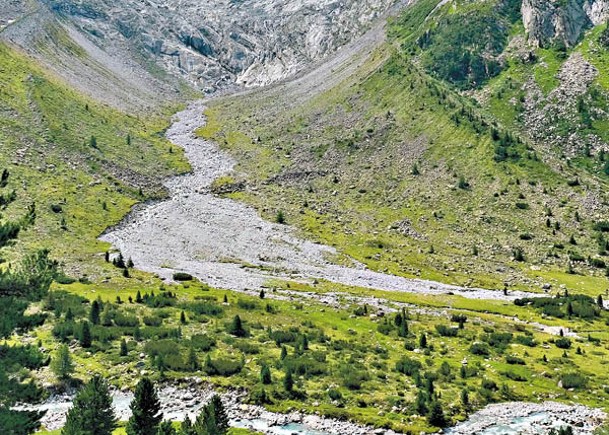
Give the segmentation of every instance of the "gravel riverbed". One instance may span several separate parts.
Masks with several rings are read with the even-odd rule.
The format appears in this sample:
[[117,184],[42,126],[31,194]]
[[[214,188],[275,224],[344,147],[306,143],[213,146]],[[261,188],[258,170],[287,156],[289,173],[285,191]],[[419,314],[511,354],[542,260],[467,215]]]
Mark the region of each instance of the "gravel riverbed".
[[517,291],[505,295],[500,291],[472,288],[465,288],[417,279],[410,279],[373,271],[354,261],[350,268],[331,263],[328,259],[337,253],[333,248],[299,238],[291,227],[264,221],[253,208],[231,199],[218,197],[210,192],[210,186],[215,179],[231,173],[236,162],[213,142],[196,137],[195,130],[205,124],[204,102],[195,102],[176,116],[166,135],[172,143],[184,149],[193,169],[190,174],[172,178],[166,182],[170,195],[166,200],[136,207],[121,224],[107,231],[100,239],[110,242],[126,256],[134,260],[136,267],[170,279],[175,271],[187,272],[212,286],[240,291],[260,289],[272,278],[307,280],[321,279],[347,285],[383,290],[431,294],[451,293],[474,299],[495,299],[512,300],[519,297],[535,295]]

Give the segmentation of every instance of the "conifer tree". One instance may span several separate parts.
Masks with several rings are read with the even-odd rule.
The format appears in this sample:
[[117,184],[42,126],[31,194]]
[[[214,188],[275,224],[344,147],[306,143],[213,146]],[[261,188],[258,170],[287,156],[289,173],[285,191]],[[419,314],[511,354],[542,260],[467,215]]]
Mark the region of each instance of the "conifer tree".
[[162,420],[163,416],[160,410],[160,402],[156,391],[152,381],[145,377],[141,379],[136,387],[134,398],[130,405],[132,415],[127,424],[126,429],[127,435],[142,435],[155,434]]
[[188,359],[188,363],[187,363],[191,371],[197,371],[201,369],[200,363],[194,347],[195,346],[191,346],[189,350]]
[[51,361],[51,368],[54,374],[61,380],[66,380],[70,378],[74,371],[74,365],[68,346],[64,344],[59,347],[56,353],[53,357]]
[[85,320],[85,321],[82,322],[81,326],[80,339],[80,343],[83,348],[87,348],[91,347],[92,341],[91,333],[90,329],[89,322]]
[[448,424],[441,404],[438,400],[434,400],[431,405],[427,418],[429,424],[433,426],[440,427],[444,427]]
[[111,435],[114,430],[117,426],[117,423],[112,406],[112,402],[106,382],[99,375],[95,375],[78,393],[74,399],[73,406],[68,413],[66,423],[60,435]]
[[89,319],[92,324],[96,325],[100,323],[100,319],[101,307],[100,303],[98,300],[94,300],[91,306],[91,308],[89,314]]
[[123,338],[120,343],[120,351],[119,355],[123,357],[128,355],[128,348],[126,340]]
[[261,367],[260,377],[261,383],[267,385],[272,383],[272,378],[270,369],[267,364],[263,364]]

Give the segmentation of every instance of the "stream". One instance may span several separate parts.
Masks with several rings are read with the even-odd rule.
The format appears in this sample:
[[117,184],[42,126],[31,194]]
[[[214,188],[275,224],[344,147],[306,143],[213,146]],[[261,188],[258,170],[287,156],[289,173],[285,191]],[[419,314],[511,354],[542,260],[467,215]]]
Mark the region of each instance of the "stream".
[[[448,435],[547,435],[551,430],[571,425],[576,435],[592,435],[594,431],[607,417],[603,411],[579,405],[570,405],[554,402],[533,403],[523,402],[511,402],[490,405],[471,415],[468,420],[444,431]],[[235,390],[221,396],[229,417],[230,426],[255,430],[268,435],[364,435],[375,434],[398,435],[390,430],[376,429],[354,423],[295,412],[281,414],[268,411],[261,407],[241,403],[243,392]],[[186,416],[194,420],[203,406],[214,393],[213,388],[199,381],[193,382],[187,386],[163,385],[158,392],[165,420],[183,421]],[[20,409],[47,410],[42,422],[49,431],[61,428],[65,422],[65,416],[72,404],[73,394],[53,395],[43,404],[25,407]],[[131,414],[129,406],[134,394],[124,391],[114,391],[112,395],[115,414],[120,421],[127,421]]]

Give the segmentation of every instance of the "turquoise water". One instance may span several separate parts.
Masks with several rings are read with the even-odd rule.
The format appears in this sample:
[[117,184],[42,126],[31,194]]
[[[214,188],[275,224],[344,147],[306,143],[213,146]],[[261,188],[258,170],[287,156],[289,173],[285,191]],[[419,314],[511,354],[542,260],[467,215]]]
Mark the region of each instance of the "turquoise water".
[[269,426],[267,420],[257,419],[252,420],[235,420],[231,421],[231,426],[241,428],[245,428],[262,431],[276,435],[332,435],[328,432],[313,430],[305,425],[297,423],[292,423],[282,426]]

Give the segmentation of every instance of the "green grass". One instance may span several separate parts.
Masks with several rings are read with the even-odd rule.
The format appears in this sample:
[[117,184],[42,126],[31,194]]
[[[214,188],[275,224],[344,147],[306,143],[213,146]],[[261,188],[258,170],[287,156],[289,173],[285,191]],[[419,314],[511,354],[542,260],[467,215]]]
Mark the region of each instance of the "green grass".
[[[99,104],[82,96],[36,65],[29,59],[5,45],[0,45],[0,82],[2,86],[0,101],[3,107],[0,113],[0,167],[10,170],[9,188],[16,189],[18,201],[7,211],[7,217],[19,217],[31,202],[36,205],[37,217],[36,224],[23,232],[17,252],[24,252],[39,247],[51,248],[54,256],[61,259],[69,273],[77,276],[116,276],[118,272],[103,264],[103,253],[109,246],[95,239],[109,226],[119,222],[136,202],[162,197],[165,193],[161,185],[162,177],[187,171],[189,167],[180,149],[173,149],[164,137],[164,130],[168,127],[169,115],[175,108],[167,108],[155,114],[139,115],[126,114]],[[61,205],[61,212],[56,213],[51,210],[52,205]],[[90,145],[93,135],[96,139],[96,149]],[[66,228],[62,229],[62,218]]]
[[[393,412],[392,407],[405,408],[411,406],[417,391],[412,379],[395,371],[395,364],[403,355],[421,361],[424,372],[436,372],[444,361],[450,365],[454,378],[435,381],[436,389],[441,392],[445,409],[452,409],[453,420],[462,419],[465,415],[459,404],[459,395],[463,388],[469,389],[474,408],[486,403],[478,393],[481,378],[494,379],[498,385],[507,384],[517,399],[535,401],[548,399],[606,407],[605,393],[601,387],[609,381],[604,369],[608,352],[609,335],[604,322],[609,319],[605,313],[595,321],[544,318],[531,308],[444,296],[438,297],[367,291],[366,296],[386,297],[391,300],[416,304],[424,310],[410,309],[409,336],[401,339],[394,327],[385,333],[379,330],[384,318],[355,315],[357,305],[333,308],[314,302],[263,300],[194,283],[163,287],[178,294],[178,305],[164,308],[150,308],[141,304],[111,304],[118,293],[125,302],[138,289],[143,293],[154,290],[136,287],[119,289],[102,284],[90,285],[55,285],[54,291],[61,289],[90,298],[100,297],[115,310],[140,318],[156,314],[162,316],[164,328],[181,328],[181,339],[175,340],[180,358],[185,359],[189,347],[188,340],[193,334],[206,334],[215,339],[216,345],[208,352],[198,352],[201,364],[209,353],[213,360],[223,357],[243,362],[243,370],[231,376],[212,376],[207,378],[221,390],[238,386],[254,391],[262,387],[259,380],[260,365],[265,361],[271,368],[273,383],[264,387],[273,400],[267,407],[278,412],[296,408],[332,416],[341,416],[378,427],[392,427],[397,430],[432,431],[423,418],[412,416],[412,411]],[[139,354],[146,351],[147,340],[136,342],[128,335],[129,353],[125,358],[118,355],[118,339],[95,341],[92,349],[76,348],[72,354],[77,364],[77,377],[86,379],[91,372],[101,373],[115,386],[132,386],[137,382]],[[307,393],[305,399],[286,398],[281,385],[284,369],[279,359],[280,349],[269,337],[270,330],[296,331],[309,337],[309,350],[302,352],[302,358],[323,358],[324,373],[296,376],[297,389]],[[538,344],[532,348],[513,342],[504,350],[493,349],[487,358],[469,353],[469,346],[491,332],[509,332],[515,335],[529,334]],[[515,324],[514,316],[528,322],[538,321],[575,330],[582,339],[575,340],[567,358],[562,357],[563,351],[553,344],[555,337],[541,332],[524,322]],[[589,376],[589,388],[572,392],[557,387],[557,379],[563,372],[577,369]],[[435,325],[450,325],[450,315],[461,313],[468,317],[465,327],[456,337],[442,337],[436,332]],[[192,302],[202,298],[216,302],[224,311],[219,316],[197,315],[181,303]],[[60,321],[51,314],[46,326],[33,333],[31,338],[42,340],[43,347],[54,350],[58,343],[50,332],[50,326]],[[350,366],[352,371],[365,370],[369,375],[359,390],[349,389],[343,383],[345,366]],[[234,338],[226,332],[225,326],[238,313],[250,333],[248,338]],[[314,289],[290,283],[290,290],[365,292],[361,289],[348,289],[321,282]],[[422,332],[427,334],[430,348],[419,353],[406,350],[403,342],[417,343]],[[167,370],[165,379],[180,379],[186,376],[206,376],[202,371]],[[459,369],[465,357],[469,367],[477,367],[479,375],[463,379],[459,375]],[[328,397],[327,389],[331,386],[343,395],[339,406]],[[160,378],[151,358],[144,358],[145,368],[156,380]],[[505,362],[506,355],[513,355],[525,360],[526,366],[513,366]],[[299,355],[293,343],[287,343],[289,358]],[[54,380],[46,369],[37,375],[47,381]],[[182,308],[186,312],[187,325],[180,325],[179,319]],[[527,382],[518,382],[508,378],[517,372]],[[441,315],[430,315],[425,309],[440,309]],[[587,340],[588,333],[601,341],[597,344]],[[229,304],[220,304],[225,295]],[[268,303],[272,308],[271,312],[265,308]],[[321,332],[326,339],[317,338]],[[542,362],[544,354],[549,362]],[[254,353],[242,349],[255,349]]]

